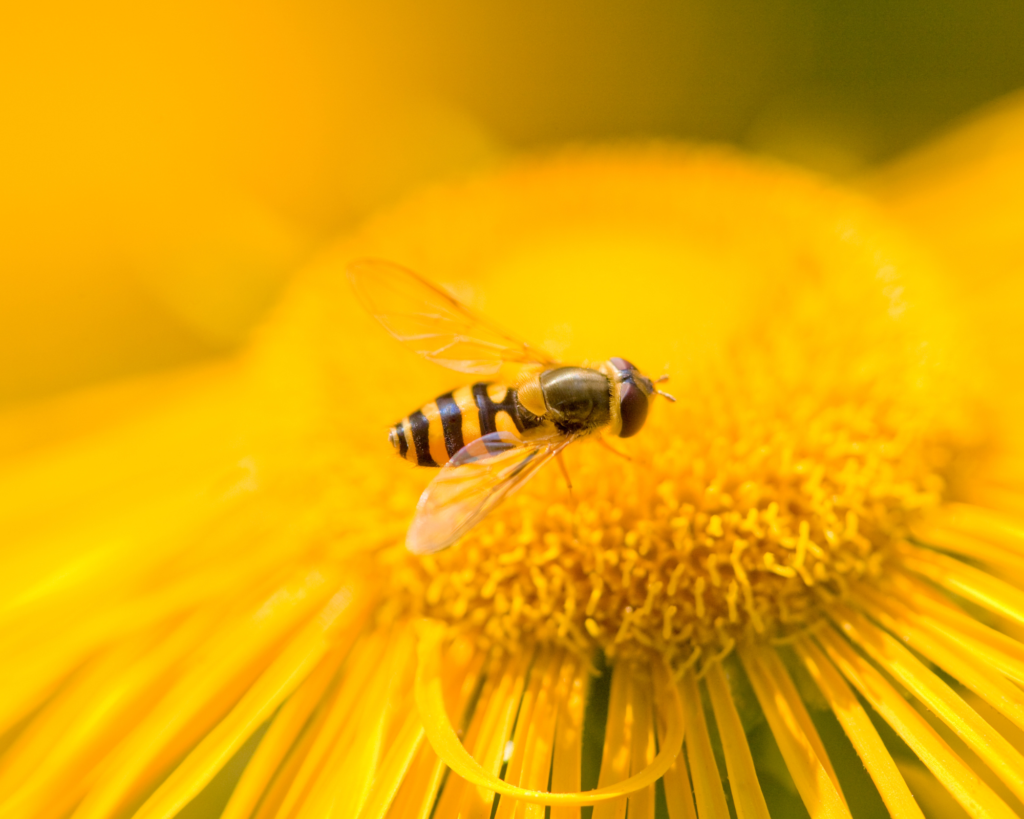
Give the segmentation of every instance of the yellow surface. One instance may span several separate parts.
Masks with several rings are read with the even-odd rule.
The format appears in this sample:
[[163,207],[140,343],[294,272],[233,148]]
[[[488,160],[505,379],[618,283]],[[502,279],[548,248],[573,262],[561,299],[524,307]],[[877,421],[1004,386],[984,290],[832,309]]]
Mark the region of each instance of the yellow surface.
[[[572,769],[558,719],[578,731],[581,693],[572,681],[600,646],[614,668],[606,798],[613,814],[627,792],[637,813],[650,815],[652,781],[670,769],[673,810],[686,812],[678,760],[686,706],[689,765],[716,770],[710,736],[699,728],[699,675],[739,645],[770,725],[812,815],[844,815],[847,809],[825,746],[771,644],[819,626],[845,585],[898,589],[896,567],[928,576],[991,609],[994,620],[964,630],[989,647],[990,673],[1021,668],[1013,627],[1019,583],[902,541],[920,520],[1008,551],[1019,547],[1019,518],[1009,502],[998,515],[948,503],[997,487],[1012,501],[1022,494],[1014,431],[1001,403],[1012,356],[977,362],[983,299],[960,300],[953,256],[901,232],[885,208],[801,174],[717,150],[660,147],[569,152],[447,189],[431,190],[372,220],[301,272],[246,350],[226,362],[13,412],[3,427],[0,469],[0,723],[9,744],[0,760],[0,799],[24,816],[171,816],[197,795],[281,702],[312,710],[305,729],[289,707],[262,738],[293,744],[291,755],[261,750],[237,806],[263,786],[260,816],[428,813],[443,783],[441,759],[467,778],[458,804],[485,810],[489,790],[534,803],[578,806],[594,797],[545,795],[547,759]],[[451,287],[476,307],[570,361],[624,355],[653,374],[670,373],[679,404],[657,403],[645,430],[628,444],[631,463],[584,443],[568,451],[574,496],[551,469],[449,551],[420,560],[402,550],[405,528],[429,474],[395,459],[387,441],[387,424],[461,381],[404,351],[359,310],[344,281],[343,263],[363,254],[394,258]],[[851,644],[868,638],[825,630],[818,638],[830,662],[908,742],[957,799],[973,814],[1010,815],[1007,807]],[[999,768],[990,725],[970,714],[971,743]],[[515,736],[511,757],[523,785],[495,780],[504,737]],[[699,806],[727,810],[716,783],[694,782]],[[512,734],[511,720],[525,684],[532,715]],[[935,611],[910,597],[923,629]],[[523,682],[524,666],[536,655],[548,663]],[[424,613],[435,619],[418,639],[413,624]],[[665,730],[655,755],[650,732],[659,719]],[[539,810],[506,802],[510,816]],[[728,735],[737,721],[718,704]],[[384,805],[374,783],[395,797]]]

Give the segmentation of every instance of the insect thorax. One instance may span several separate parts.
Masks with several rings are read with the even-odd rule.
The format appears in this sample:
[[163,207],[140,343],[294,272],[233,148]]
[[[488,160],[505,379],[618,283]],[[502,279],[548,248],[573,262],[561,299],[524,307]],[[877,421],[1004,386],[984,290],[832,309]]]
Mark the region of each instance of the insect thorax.
[[611,397],[611,386],[607,377],[598,371],[581,367],[563,367],[543,372],[539,378],[540,387],[548,412],[548,416],[562,432],[571,433],[592,429],[608,424],[611,419],[610,403]]

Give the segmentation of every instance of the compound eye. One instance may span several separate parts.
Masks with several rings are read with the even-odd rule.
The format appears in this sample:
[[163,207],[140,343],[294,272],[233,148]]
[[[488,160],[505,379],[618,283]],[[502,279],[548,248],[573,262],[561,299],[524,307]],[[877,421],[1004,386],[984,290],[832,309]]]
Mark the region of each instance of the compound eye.
[[638,432],[644,424],[648,413],[648,398],[640,388],[631,382],[625,382],[620,387],[619,399],[622,424],[619,436],[624,438],[630,437]]
[[613,357],[608,360],[617,370],[625,372],[635,370],[636,368],[632,363],[625,359],[620,357]]

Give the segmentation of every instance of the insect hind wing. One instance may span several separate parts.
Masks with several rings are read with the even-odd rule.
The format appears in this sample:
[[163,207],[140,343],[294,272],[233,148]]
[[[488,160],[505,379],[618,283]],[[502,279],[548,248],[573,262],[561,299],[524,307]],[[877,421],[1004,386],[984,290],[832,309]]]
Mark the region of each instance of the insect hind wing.
[[501,502],[523,485],[573,439],[524,442],[509,433],[495,432],[473,441],[457,453],[440,471],[421,496],[414,519],[407,534],[406,544],[409,551],[418,554],[428,554],[444,549],[465,534]]
[[456,371],[473,374],[494,374],[505,364],[530,364],[550,367],[558,364],[537,349],[507,333],[476,314],[448,293],[412,271],[393,263],[376,259],[365,259],[351,263],[347,269],[348,277],[361,303],[394,337],[418,354],[437,364]]

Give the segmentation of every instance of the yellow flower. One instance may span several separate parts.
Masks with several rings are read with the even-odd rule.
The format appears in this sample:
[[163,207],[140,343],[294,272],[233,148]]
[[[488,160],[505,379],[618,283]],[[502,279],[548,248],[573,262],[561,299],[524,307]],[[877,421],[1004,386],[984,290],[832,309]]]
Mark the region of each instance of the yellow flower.
[[[0,499],[3,525],[0,816],[173,818],[180,811],[229,817],[450,817],[579,816],[584,804],[598,817],[768,817],[806,810],[811,816],[921,816],[941,785],[970,816],[1014,816],[1024,798],[1024,603],[1024,472],[1015,460],[1013,419],[999,416],[1000,386],[977,355],[977,304],[966,310],[934,254],[895,225],[913,211],[883,193],[889,212],[799,173],[720,151],[658,147],[572,152],[460,186],[427,192],[369,223],[301,275],[247,352],[229,363],[102,390],[7,417]],[[622,355],[671,380],[678,404],[658,403],[642,434],[624,443],[629,462],[586,442],[568,450],[572,494],[555,469],[543,474],[449,550],[421,559],[403,550],[404,529],[429,475],[390,455],[386,425],[454,384],[450,375],[403,352],[360,310],[345,284],[344,262],[366,254],[405,262],[568,361]],[[48,428],[53,444],[21,451],[17,439]]]

